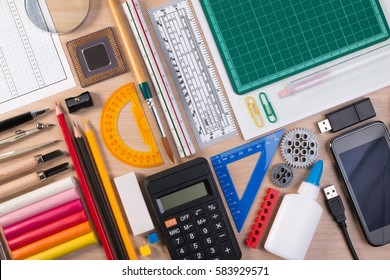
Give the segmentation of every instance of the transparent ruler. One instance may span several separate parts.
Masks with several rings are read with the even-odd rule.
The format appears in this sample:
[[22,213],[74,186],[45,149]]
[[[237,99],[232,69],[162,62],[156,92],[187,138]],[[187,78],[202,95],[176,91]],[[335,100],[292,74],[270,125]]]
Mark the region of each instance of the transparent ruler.
[[122,5],[132,30],[138,46],[146,66],[166,119],[177,148],[180,157],[186,157],[196,152],[182,117],[166,75],[152,40],[140,7],[138,0],[128,0],[122,4]]
[[195,137],[200,148],[206,147],[233,136],[237,134],[236,126],[225,98],[213,64],[209,55],[195,18],[193,15],[189,2],[186,0],[172,3],[166,6],[159,7],[148,11],[154,28],[181,99],[182,104],[185,110]]

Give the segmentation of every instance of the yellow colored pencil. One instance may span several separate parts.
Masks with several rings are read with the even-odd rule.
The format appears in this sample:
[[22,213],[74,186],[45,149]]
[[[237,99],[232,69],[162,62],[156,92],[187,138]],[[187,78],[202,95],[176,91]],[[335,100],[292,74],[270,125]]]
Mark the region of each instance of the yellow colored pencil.
[[26,260],[51,260],[56,259],[62,256],[75,251],[82,248],[93,244],[98,242],[96,237],[94,233],[92,232],[89,233],[81,236],[72,240],[66,242],[47,250],[37,254],[31,256],[25,259]]
[[84,120],[85,128],[85,135],[94,159],[101,179],[105,190],[116,221],[117,225],[125,246],[127,252],[130,259],[134,260],[138,259],[135,251],[134,247],[130,238],[130,234],[128,230],[123,216],[113,187],[105,164],[102,156],[94,133],[90,127],[87,120]]

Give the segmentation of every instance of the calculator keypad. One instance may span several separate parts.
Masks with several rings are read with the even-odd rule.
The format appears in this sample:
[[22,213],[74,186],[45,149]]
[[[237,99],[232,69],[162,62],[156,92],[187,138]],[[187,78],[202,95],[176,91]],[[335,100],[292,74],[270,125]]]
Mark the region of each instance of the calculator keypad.
[[235,251],[234,247],[232,243],[224,220],[216,202],[212,202],[204,205],[196,207],[169,219],[164,222],[166,235],[168,236],[169,241],[175,249],[170,251],[175,254],[172,259],[192,259],[196,260],[209,259],[236,259],[239,253]]

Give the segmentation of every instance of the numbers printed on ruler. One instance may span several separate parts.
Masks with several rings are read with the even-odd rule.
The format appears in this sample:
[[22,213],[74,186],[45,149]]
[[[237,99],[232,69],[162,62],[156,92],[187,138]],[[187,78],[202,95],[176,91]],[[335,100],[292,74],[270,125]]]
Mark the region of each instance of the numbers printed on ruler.
[[177,148],[180,157],[185,157],[195,153],[196,151],[193,145],[177,104],[163,67],[150,35],[146,22],[143,17],[141,9],[138,0],[128,0],[122,5],[129,21],[130,25],[152,81],[156,93],[158,97]]
[[188,1],[181,1],[172,5],[150,11],[153,23],[165,56],[168,63],[177,88],[180,93],[180,97],[192,127],[196,139],[200,148],[213,144],[236,134],[236,128],[234,122],[223,94],[222,88],[220,84],[201,34],[191,10]]

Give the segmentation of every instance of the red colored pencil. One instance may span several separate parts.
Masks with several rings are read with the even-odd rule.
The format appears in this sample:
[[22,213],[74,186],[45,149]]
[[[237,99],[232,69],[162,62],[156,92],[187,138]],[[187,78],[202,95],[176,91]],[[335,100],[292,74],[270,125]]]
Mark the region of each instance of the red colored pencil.
[[98,235],[106,254],[107,259],[111,260],[115,259],[115,256],[107,235],[105,231],[101,220],[100,219],[98,211],[85,175],[80,161],[77,152],[76,148],[74,143],[68,126],[64,115],[60,107],[56,101],[55,108],[58,121],[60,127],[69,152],[69,154],[72,160],[75,171],[79,180],[81,189],[83,193],[85,200],[89,210]]

